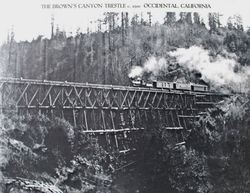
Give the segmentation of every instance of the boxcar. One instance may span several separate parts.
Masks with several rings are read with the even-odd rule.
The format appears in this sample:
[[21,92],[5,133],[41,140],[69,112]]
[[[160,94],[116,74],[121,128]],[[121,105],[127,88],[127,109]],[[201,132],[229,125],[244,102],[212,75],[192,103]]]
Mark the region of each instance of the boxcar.
[[182,83],[175,83],[175,89],[178,90],[191,90],[191,85],[190,84]]
[[196,84],[192,84],[191,86],[191,90],[194,91],[199,91],[204,92],[208,91],[208,86],[204,85]]
[[154,81],[153,83],[153,87],[163,89],[173,89],[174,87],[174,83],[170,82],[162,81]]

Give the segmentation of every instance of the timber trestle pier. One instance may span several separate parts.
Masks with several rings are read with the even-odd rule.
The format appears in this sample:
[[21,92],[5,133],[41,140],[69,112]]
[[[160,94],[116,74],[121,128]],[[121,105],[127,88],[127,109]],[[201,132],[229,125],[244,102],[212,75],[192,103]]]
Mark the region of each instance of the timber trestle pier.
[[[22,115],[38,113],[45,114],[48,116],[55,116],[63,118],[67,120],[74,126],[80,128],[82,132],[87,134],[96,135],[104,139],[106,146],[118,149],[121,153],[131,150],[137,139],[135,134],[147,129],[154,129],[151,127],[159,127],[182,135],[182,131],[188,129],[191,122],[199,117],[205,109],[210,107],[215,103],[221,100],[226,96],[218,93],[211,93],[170,90],[165,90],[149,88],[109,85],[69,82],[38,80],[15,78],[0,78],[0,92],[1,96],[0,101],[1,113],[6,113],[13,110]],[[180,136],[177,142],[182,141]]]

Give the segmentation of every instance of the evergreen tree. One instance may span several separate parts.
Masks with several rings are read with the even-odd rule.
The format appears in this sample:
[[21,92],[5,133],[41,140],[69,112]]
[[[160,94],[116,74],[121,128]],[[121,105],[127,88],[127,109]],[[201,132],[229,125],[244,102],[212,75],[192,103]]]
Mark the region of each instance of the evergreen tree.
[[192,24],[192,17],[191,12],[188,12],[186,15],[185,21],[187,22],[185,23]]
[[227,21],[227,28],[230,30],[234,29],[233,28],[232,17],[229,17]]
[[216,31],[218,26],[218,22],[217,18],[216,13],[209,13],[208,20],[210,21],[208,21],[210,29],[210,32],[215,32]]
[[200,25],[201,24],[200,17],[199,13],[195,12],[193,14],[193,19],[195,24]]
[[179,22],[183,23],[184,22],[186,21],[186,17],[187,13],[186,12],[182,12],[181,11],[180,16]]
[[233,30],[233,29],[235,30],[244,31],[242,19],[243,18],[239,15],[236,15],[229,17],[227,22],[227,26],[229,30]]
[[176,21],[176,13],[174,12],[167,12],[167,13],[164,19],[164,24],[167,25],[171,25],[175,23]]

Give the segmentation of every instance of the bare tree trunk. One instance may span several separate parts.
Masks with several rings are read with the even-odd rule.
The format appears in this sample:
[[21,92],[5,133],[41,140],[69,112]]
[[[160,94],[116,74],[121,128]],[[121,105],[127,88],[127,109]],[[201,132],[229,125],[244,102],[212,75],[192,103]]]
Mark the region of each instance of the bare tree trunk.
[[47,41],[45,38],[44,42],[44,46],[43,59],[43,78],[45,81],[48,77],[47,76]]
[[124,12],[122,12],[121,15],[121,20],[122,24],[121,22],[122,37],[122,44],[124,47],[125,43],[125,23],[124,25],[125,21],[124,23],[125,17],[124,16]]
[[8,67],[6,68],[7,72],[8,74],[11,69],[11,65],[12,53],[13,41],[12,34],[11,37],[9,44],[9,48],[8,61]]
[[24,50],[23,45],[21,45],[20,52],[20,67],[19,72],[20,70],[19,74],[20,72],[19,76],[22,77],[24,76],[23,72],[24,64]]
[[75,81],[76,83],[77,79],[77,64],[78,50],[78,38],[76,35],[75,40],[74,56],[73,69],[73,81]]
[[18,47],[15,52],[15,66],[14,73],[14,77],[18,77],[18,65],[17,67],[18,63],[17,65],[18,51]]
[[103,65],[102,69],[103,67],[103,74],[102,72],[103,76],[103,84],[107,83],[106,82],[106,44],[105,39],[106,35],[105,37],[106,32],[104,32],[102,38],[103,45],[102,50],[103,60],[101,61],[103,61],[102,65]]
[[128,12],[126,12],[125,15],[125,32],[127,36],[127,33],[129,25]]

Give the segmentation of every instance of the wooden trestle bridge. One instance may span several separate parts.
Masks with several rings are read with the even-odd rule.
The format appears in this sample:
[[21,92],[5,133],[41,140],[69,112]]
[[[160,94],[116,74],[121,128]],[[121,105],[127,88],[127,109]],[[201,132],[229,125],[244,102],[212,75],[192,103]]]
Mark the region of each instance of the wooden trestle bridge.
[[150,88],[145,88],[122,86],[93,84],[85,83],[66,82],[39,80],[35,80],[16,78],[0,78],[0,92],[1,96],[0,101],[1,109],[1,113],[5,113],[11,110],[13,110],[22,115],[30,113],[43,113],[49,116],[57,116],[66,119],[74,126],[79,128],[85,133],[96,135],[103,138],[107,147],[117,148],[119,151],[124,152],[131,149],[131,144],[135,142],[134,134],[142,131],[146,129],[153,129],[153,127],[160,127],[177,133],[189,128],[190,120],[197,119],[202,111],[225,96],[217,93],[204,93],[185,91],[187,92],[172,90],[165,90]]

